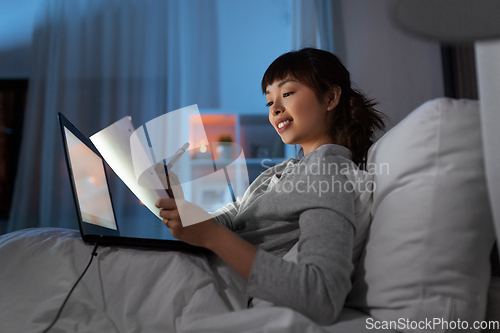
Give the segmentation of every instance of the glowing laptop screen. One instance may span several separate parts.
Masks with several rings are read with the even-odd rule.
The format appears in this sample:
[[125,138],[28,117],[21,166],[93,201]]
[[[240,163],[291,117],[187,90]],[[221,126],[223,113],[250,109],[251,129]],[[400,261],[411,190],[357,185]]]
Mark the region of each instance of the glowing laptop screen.
[[116,230],[117,228],[104,169],[103,160],[90,149],[70,131],[65,126],[64,130],[66,135],[71,167],[73,174],[78,200],[83,221],[92,224]]

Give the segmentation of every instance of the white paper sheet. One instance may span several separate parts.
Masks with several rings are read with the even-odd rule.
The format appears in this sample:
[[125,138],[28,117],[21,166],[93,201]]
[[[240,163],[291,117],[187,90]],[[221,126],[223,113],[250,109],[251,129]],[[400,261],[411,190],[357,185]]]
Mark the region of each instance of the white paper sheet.
[[[134,169],[131,152],[131,137],[135,130],[130,116],[126,116],[92,136],[90,138],[105,160],[113,170],[145,206],[149,209],[160,219],[162,219],[159,215],[159,210],[155,205],[156,199],[168,197],[167,191],[161,189],[154,189],[141,186],[138,181]],[[135,152],[142,150],[144,158],[148,160],[148,153],[140,141],[134,141],[138,145],[133,147]],[[162,182],[157,178],[150,178],[154,181]],[[143,162],[153,164],[150,160]],[[160,186],[155,187],[160,188]]]

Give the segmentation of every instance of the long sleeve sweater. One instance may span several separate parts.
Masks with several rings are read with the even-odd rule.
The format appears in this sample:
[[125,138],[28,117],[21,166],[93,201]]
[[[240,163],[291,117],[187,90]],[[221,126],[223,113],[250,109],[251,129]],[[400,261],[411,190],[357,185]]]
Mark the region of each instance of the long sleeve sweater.
[[[236,201],[212,213],[216,220],[259,248],[254,260],[248,282],[247,291],[250,296],[268,301],[278,306],[286,306],[299,311],[320,324],[329,324],[334,322],[342,309],[345,299],[351,287],[350,279],[355,262],[360,253],[368,223],[355,223],[355,201],[357,196],[354,182],[346,175],[356,168],[351,160],[351,153],[346,147],[327,143],[300,159],[290,159],[263,172]],[[297,262],[286,261],[282,258],[298,240]]]

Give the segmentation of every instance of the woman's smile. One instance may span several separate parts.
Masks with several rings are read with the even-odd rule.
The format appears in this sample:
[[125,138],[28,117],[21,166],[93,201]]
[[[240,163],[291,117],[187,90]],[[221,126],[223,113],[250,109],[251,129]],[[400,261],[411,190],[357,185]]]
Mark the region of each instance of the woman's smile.
[[293,120],[288,118],[283,118],[276,120],[276,122],[275,123],[279,133],[281,133],[285,130],[292,124]]

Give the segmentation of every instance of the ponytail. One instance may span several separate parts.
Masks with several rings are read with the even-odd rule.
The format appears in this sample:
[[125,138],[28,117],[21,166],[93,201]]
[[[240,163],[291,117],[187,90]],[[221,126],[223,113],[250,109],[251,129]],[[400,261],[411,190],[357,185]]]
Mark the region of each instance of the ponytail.
[[374,141],[374,134],[377,129],[382,129],[385,127],[384,122],[385,116],[375,108],[376,103],[373,99],[369,99],[356,89],[350,87],[346,91],[342,91],[341,97],[339,103],[335,109],[333,115],[329,130],[331,136],[335,143],[346,147],[350,149],[353,157],[353,162],[364,170],[368,151]]

